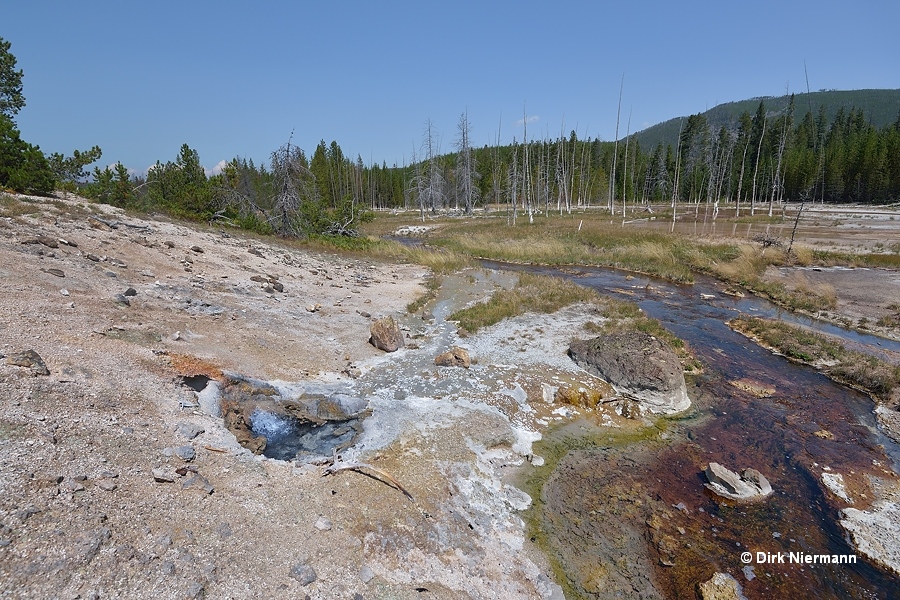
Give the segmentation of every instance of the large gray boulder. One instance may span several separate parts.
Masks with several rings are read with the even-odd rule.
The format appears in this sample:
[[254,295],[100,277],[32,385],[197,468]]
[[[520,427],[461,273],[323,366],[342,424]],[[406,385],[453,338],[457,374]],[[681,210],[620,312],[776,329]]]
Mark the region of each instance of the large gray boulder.
[[398,323],[391,317],[387,316],[376,320],[371,324],[369,342],[377,348],[387,352],[394,352],[405,345],[404,335]]
[[589,340],[575,340],[570,345],[568,353],[579,366],[607,381],[618,389],[631,395],[652,412],[668,414],[683,411],[690,406],[682,367],[675,353],[664,341],[643,332],[626,332],[605,334]]

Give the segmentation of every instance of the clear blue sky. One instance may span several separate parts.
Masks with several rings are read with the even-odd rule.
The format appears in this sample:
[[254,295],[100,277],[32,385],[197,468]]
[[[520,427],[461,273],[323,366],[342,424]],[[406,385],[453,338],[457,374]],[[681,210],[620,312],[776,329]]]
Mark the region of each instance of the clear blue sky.
[[806,90],[804,60],[812,89],[900,88],[900,2],[896,0],[757,0],[753,2],[681,0],[546,2],[517,1],[395,2],[262,1],[254,2],[159,1],[155,2],[4,0],[0,9],[0,36],[9,41],[24,75],[26,106],[16,119],[24,138],[49,153],[102,146],[102,165],[120,162],[141,172],[157,160],[174,160],[182,142],[197,150],[206,168],[239,155],[261,163],[295,131],[294,140],[310,154],[320,139],[338,141],[346,155],[369,161],[403,164],[421,144],[425,120],[432,119],[444,152],[452,150],[460,113],[468,111],[473,146],[494,143],[522,139],[524,110],[529,118],[528,137],[555,136],[562,130],[613,140],[620,85],[624,74],[620,136],[624,136],[630,114],[632,132],[670,118],[696,113],[723,102]]

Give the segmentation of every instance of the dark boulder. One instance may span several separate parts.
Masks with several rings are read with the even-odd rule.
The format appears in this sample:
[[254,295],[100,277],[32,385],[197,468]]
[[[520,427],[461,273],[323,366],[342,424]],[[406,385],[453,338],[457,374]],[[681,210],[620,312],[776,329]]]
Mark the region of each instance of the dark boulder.
[[575,340],[570,344],[569,355],[579,366],[607,381],[617,388],[632,396],[654,413],[673,413],[687,409],[690,405],[682,367],[675,353],[664,341],[643,332],[608,333],[589,340]]

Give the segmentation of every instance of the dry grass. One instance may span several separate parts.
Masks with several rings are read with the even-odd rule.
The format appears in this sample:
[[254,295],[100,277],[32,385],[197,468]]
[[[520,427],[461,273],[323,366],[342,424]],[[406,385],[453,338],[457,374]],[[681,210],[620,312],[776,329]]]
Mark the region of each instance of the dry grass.
[[774,253],[770,252],[768,257],[757,247],[747,244],[743,244],[737,247],[738,252],[735,258],[729,262],[718,263],[713,267],[712,272],[719,277],[728,281],[744,285],[760,278],[769,264],[769,260]]
[[533,224],[521,223],[512,227],[503,218],[447,221],[427,238],[431,244],[476,257],[519,263],[532,263],[552,265],[588,265],[616,267],[650,274],[675,281],[692,282],[694,271],[709,272],[717,262],[731,260],[739,253],[733,244],[697,243],[680,236],[646,229],[625,228],[597,215],[577,215],[585,218],[555,217],[550,219],[540,218]]
[[[707,273],[727,282],[735,284],[789,309],[815,314],[824,310],[834,310],[837,305],[835,290],[827,285],[787,285],[766,280],[765,273],[768,266],[840,265],[900,268],[900,256],[893,254],[874,254],[866,255],[826,252],[795,244],[790,254],[783,248],[763,248],[756,244],[724,242],[675,234],[659,229],[622,226],[621,221],[599,212],[564,216],[539,216],[532,225],[521,218],[516,226],[509,225],[504,214],[496,213],[492,216],[428,218],[425,224],[436,227],[426,238],[430,244],[450,252],[452,256],[467,256],[526,264],[607,266],[640,272],[678,282],[692,282],[696,272]],[[411,212],[404,215],[379,216],[379,231],[388,232],[418,220]],[[447,261],[446,269],[451,270],[455,258],[430,257],[430,260]],[[752,222],[765,222],[767,218],[755,217]],[[412,259],[423,264],[425,259]]]
[[9,217],[13,218],[17,217],[41,212],[40,208],[29,202],[23,201],[14,196],[6,194],[0,194],[0,217]]

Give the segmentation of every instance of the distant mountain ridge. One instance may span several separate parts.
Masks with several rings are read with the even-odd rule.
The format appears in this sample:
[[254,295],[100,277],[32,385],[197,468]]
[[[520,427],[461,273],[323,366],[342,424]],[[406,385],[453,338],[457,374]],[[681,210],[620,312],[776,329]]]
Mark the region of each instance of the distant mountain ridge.
[[[866,89],[864,90],[822,90],[810,93],[795,93],[795,121],[801,120],[809,110],[816,117],[821,106],[825,107],[828,123],[832,122],[835,116],[842,107],[847,113],[851,108],[862,109],[867,120],[873,125],[879,128],[897,121],[900,116],[900,89]],[[740,101],[720,104],[702,113],[707,119],[714,134],[721,126],[736,127],[740,115],[745,111],[753,115],[762,99],[768,115],[774,115],[787,108],[791,95],[758,97]],[[686,119],[688,114],[652,126],[634,134],[644,150],[651,150],[659,143],[676,145],[682,119]]]

